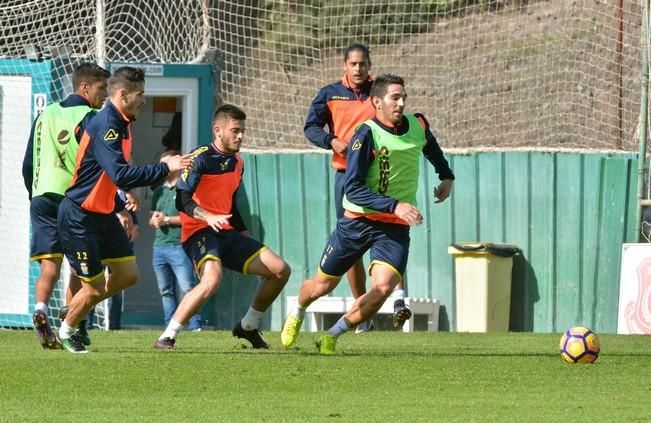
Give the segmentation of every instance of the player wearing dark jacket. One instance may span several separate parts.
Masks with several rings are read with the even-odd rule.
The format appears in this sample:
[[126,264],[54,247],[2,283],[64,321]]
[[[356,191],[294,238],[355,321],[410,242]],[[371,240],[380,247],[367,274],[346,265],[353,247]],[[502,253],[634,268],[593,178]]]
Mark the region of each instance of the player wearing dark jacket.
[[[165,177],[170,171],[183,169],[190,164],[190,157],[174,155],[162,163],[140,167],[132,167],[128,164],[131,154],[131,138],[130,125],[145,102],[144,93],[144,73],[141,69],[122,67],[115,71],[108,82],[109,100],[105,106],[88,125],[81,138],[72,183],[59,207],[58,218],[58,227],[63,250],[73,270],[84,283],[81,290],[71,300],[67,314],[59,329],[59,341],[68,352],[83,353],[87,351],[76,328],[80,320],[99,302],[136,283],[138,279],[138,270],[128,236],[114,213],[124,208],[125,204],[117,194],[118,188],[125,190],[135,187],[151,185]],[[104,265],[108,265],[112,275],[107,281],[104,275]]]
[[[35,286],[35,297],[36,302],[32,318],[37,336],[42,348],[58,348],[59,344],[48,323],[48,303],[56,282],[59,278],[63,257],[63,252],[57,226],[57,213],[65,191],[69,187],[74,169],[75,157],[78,147],[78,138],[79,128],[87,123],[104,101],[107,95],[107,79],[110,75],[108,71],[92,63],[85,63],[78,66],[72,75],[74,93],[59,103],[50,104],[35,120],[31,130],[22,166],[23,179],[30,199],[31,242],[30,249],[31,260],[39,262],[40,273]],[[71,296],[80,288],[80,281],[72,274],[68,286],[68,291]]]
[[[372,79],[367,75],[365,81],[359,86],[355,85],[346,73],[342,80],[325,86],[318,91],[309,108],[304,127],[304,134],[311,143],[320,148],[333,150],[332,161],[332,167],[337,170],[346,171],[346,155],[332,147],[333,140],[342,140],[347,145],[355,131],[356,125],[374,116],[374,112],[369,95]],[[328,131],[323,130],[327,125]]]

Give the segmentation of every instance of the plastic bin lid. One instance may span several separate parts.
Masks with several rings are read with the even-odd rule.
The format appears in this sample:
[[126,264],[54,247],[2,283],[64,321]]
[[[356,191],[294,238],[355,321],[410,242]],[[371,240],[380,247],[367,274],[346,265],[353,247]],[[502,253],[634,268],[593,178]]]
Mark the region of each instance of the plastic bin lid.
[[471,253],[489,253],[501,257],[511,257],[521,252],[520,248],[513,244],[480,243],[456,243],[451,245],[449,252],[451,254],[463,254],[464,252]]

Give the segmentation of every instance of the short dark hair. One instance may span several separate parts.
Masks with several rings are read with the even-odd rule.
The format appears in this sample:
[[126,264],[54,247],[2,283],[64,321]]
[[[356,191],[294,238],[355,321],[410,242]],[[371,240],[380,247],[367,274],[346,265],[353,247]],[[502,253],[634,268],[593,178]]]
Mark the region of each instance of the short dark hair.
[[217,109],[214,114],[213,118],[213,122],[220,120],[228,120],[230,119],[235,120],[242,121],[246,120],[246,116],[245,112],[236,106],[229,104],[224,104]]
[[363,53],[366,59],[369,63],[370,64],[371,63],[370,52],[369,48],[365,45],[360,43],[354,43],[350,45],[344,50],[344,52],[343,59],[345,63],[348,59],[350,54],[354,51],[359,51]]
[[123,88],[130,92],[136,91],[145,80],[145,74],[143,69],[127,66],[123,66],[114,71],[108,82],[108,88],[110,95],[118,88]]
[[371,97],[384,97],[387,91],[389,85],[397,84],[404,87],[404,80],[399,76],[392,74],[382,74],[375,78],[371,87],[370,94]]
[[91,84],[104,79],[107,79],[111,76],[109,71],[94,63],[83,63],[75,68],[72,75],[72,80],[73,90],[77,90],[80,86],[82,82],[86,82],[89,84]]

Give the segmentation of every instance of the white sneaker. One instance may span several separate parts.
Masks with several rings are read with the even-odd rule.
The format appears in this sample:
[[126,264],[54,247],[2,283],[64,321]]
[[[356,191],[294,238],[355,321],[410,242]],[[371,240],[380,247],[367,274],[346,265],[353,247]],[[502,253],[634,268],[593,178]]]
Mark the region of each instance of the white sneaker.
[[355,331],[356,334],[369,332],[373,330],[374,328],[373,320],[372,319],[361,323],[357,327]]

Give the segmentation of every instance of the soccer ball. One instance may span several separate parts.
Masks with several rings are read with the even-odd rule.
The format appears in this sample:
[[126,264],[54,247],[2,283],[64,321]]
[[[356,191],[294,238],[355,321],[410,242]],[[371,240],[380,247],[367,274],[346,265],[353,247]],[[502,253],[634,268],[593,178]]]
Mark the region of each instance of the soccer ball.
[[559,346],[560,350],[560,354],[564,361],[571,363],[592,363],[597,360],[600,349],[600,342],[598,336],[591,330],[585,327],[572,327],[565,332],[561,338]]

